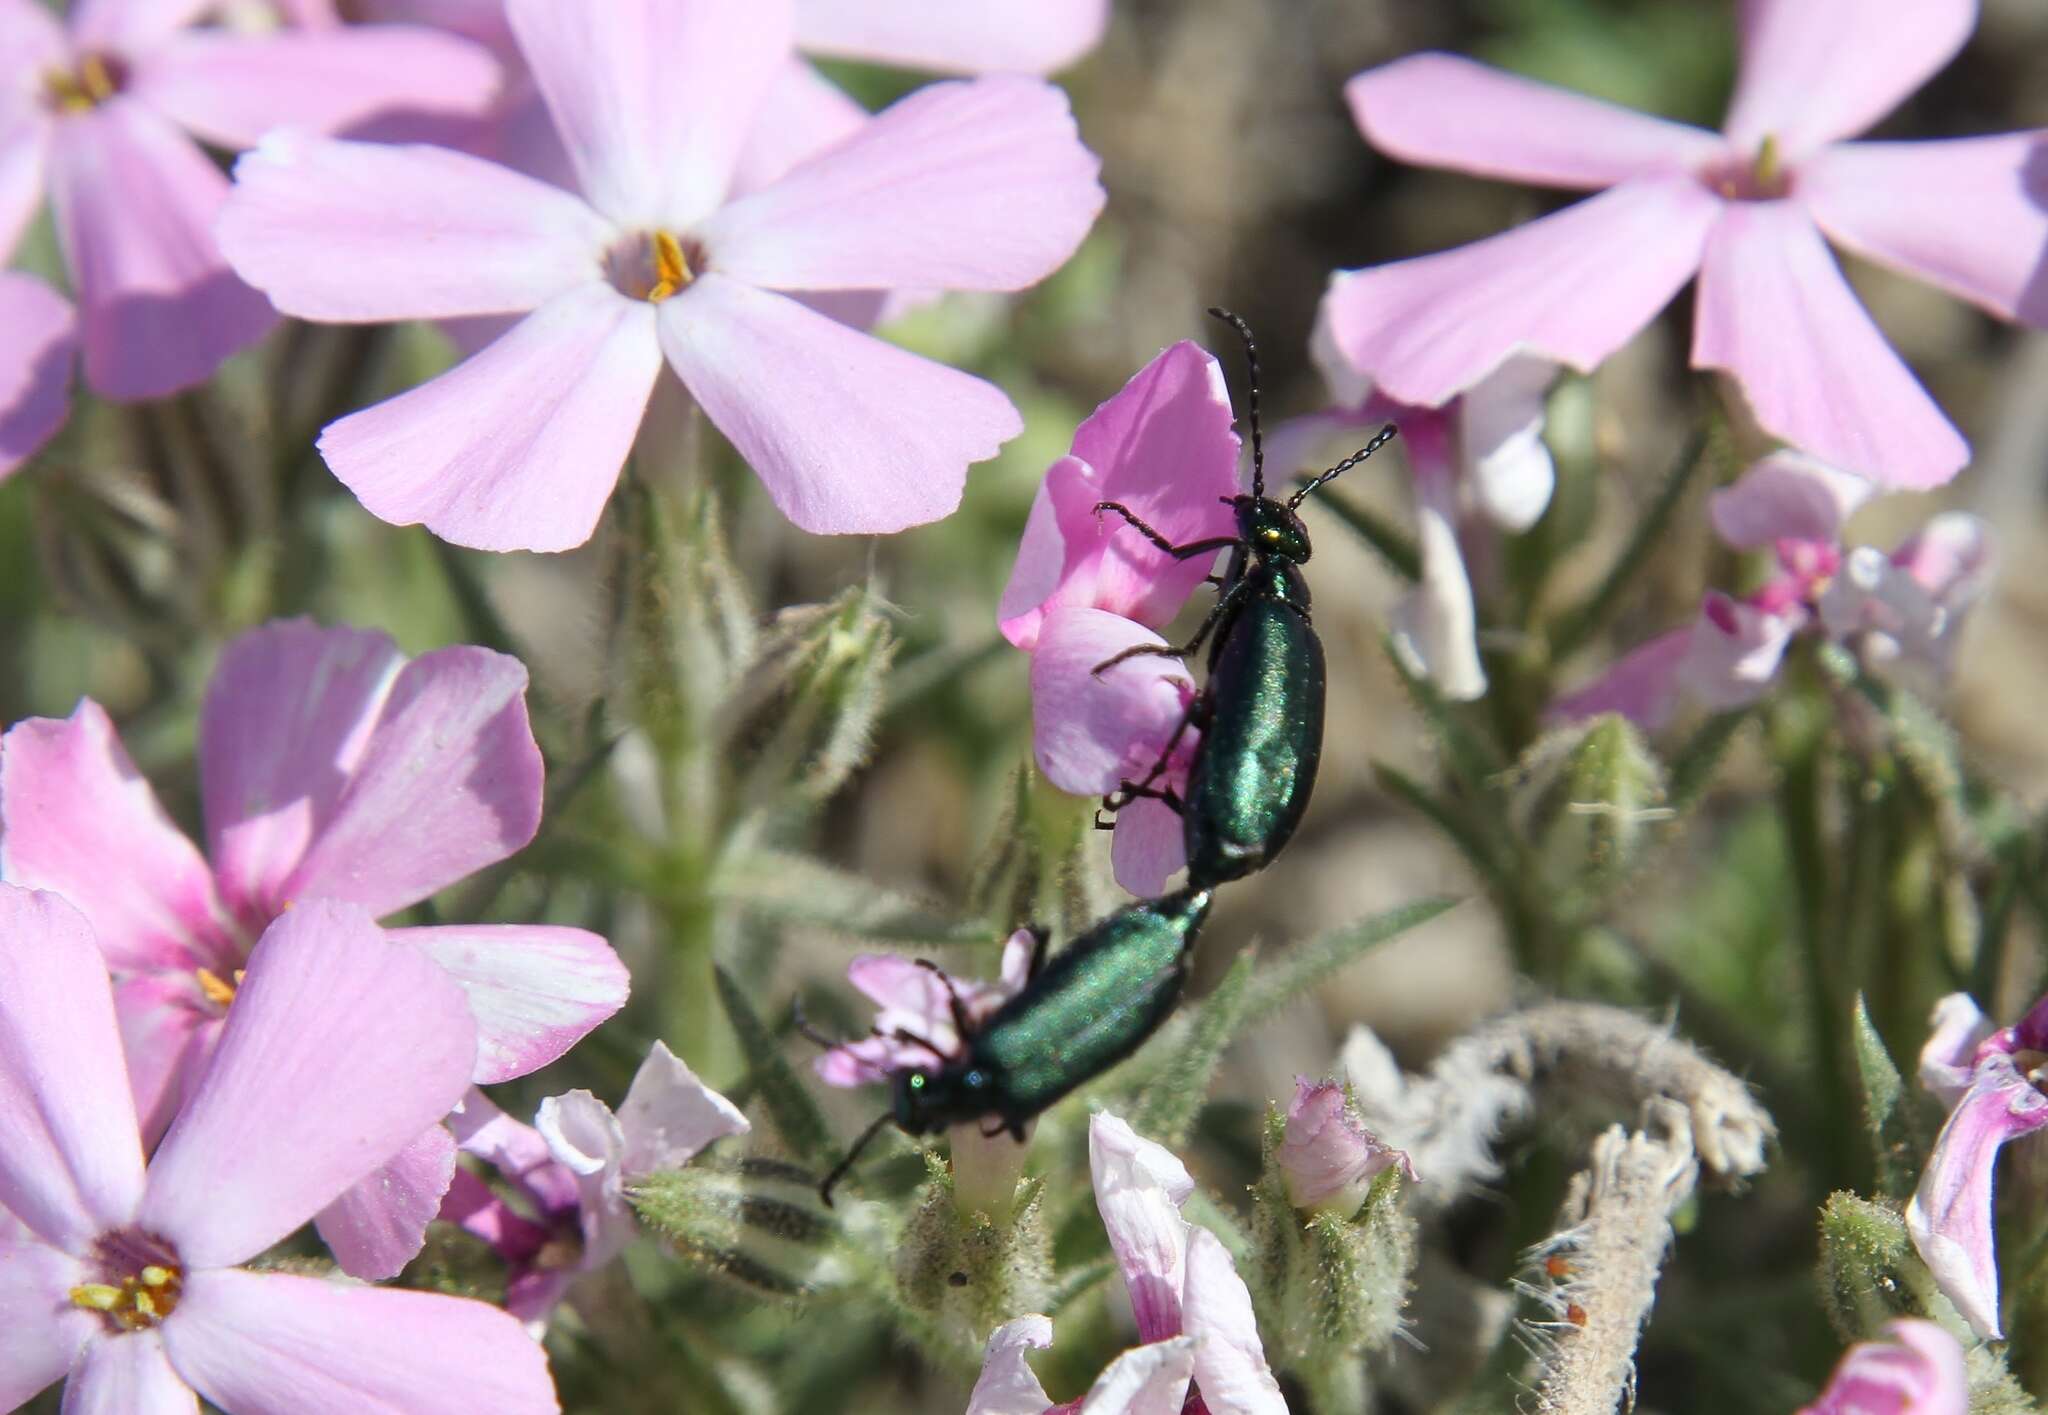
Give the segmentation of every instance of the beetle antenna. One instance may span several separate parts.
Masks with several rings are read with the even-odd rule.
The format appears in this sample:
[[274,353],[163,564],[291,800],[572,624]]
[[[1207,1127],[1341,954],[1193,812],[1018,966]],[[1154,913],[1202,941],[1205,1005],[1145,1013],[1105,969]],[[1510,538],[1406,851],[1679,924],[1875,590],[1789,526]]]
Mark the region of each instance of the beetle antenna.
[[1260,370],[1255,341],[1248,323],[1241,316],[1220,307],[1208,307],[1207,314],[1231,325],[1238,333],[1244,344],[1248,369],[1248,387],[1247,406],[1252,448],[1253,470],[1253,497],[1264,499],[1263,453],[1260,420]]
[[849,1044],[842,1039],[833,1038],[810,1023],[804,1011],[801,996],[792,1000],[792,1018],[794,1029],[805,1038],[825,1050],[833,1050]]
[[1325,483],[1367,459],[1382,446],[1397,435],[1397,427],[1389,422],[1362,448],[1306,483],[1291,496],[1286,503],[1290,510],[1297,508],[1308,495]]
[[880,1131],[892,1118],[893,1112],[886,1111],[871,1122],[855,1141],[844,1157],[826,1177],[820,1185],[820,1199],[827,1208],[833,1207],[832,1190],[850,1170],[858,1157]]

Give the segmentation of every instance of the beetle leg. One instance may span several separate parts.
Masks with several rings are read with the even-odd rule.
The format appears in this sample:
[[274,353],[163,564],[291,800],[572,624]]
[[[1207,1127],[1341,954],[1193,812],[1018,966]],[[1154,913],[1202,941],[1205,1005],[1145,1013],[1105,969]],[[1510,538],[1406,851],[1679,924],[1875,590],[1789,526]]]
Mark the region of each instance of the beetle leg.
[[1113,831],[1115,827],[1114,812],[1117,807],[1110,807],[1112,819],[1105,820],[1103,814],[1105,808],[1098,807],[1094,816],[1093,827],[1099,831]]
[[1036,924],[1027,925],[1034,938],[1034,945],[1026,976],[1027,980],[1036,977],[1043,968],[1049,945],[1050,933],[1044,926]]
[[1027,1143],[1027,1136],[1024,1122],[1020,1120],[1010,1120],[1006,1128],[1019,1145]]
[[1008,1125],[998,1117],[992,1129],[985,1125],[980,1128],[981,1138],[990,1139],[1003,1133]]
[[1104,805],[1112,814],[1137,796],[1149,794],[1148,790],[1168,768],[1173,754],[1189,728],[1201,714],[1202,708],[1206,700],[1204,694],[1195,694],[1187,703],[1182,716],[1153,765],[1142,779],[1134,784],[1128,781],[1120,782],[1117,791],[1104,798]]
[[964,1040],[974,1030],[971,1018],[951,978],[932,961],[925,959],[915,959],[916,966],[929,970],[941,981],[947,993],[952,1017],[958,1034]]
[[1090,673],[1098,677],[1111,667],[1126,660],[1141,656],[1157,656],[1183,658],[1191,657],[1201,646],[1215,628],[1249,592],[1250,580],[1241,579],[1219,598],[1188,643],[1180,646],[1134,645],[1095,665]]
[[1184,560],[1226,548],[1242,547],[1244,542],[1236,536],[1211,537],[1180,545],[1174,544],[1121,503],[1113,501],[1103,501],[1096,504],[1093,509],[1098,516],[1104,511],[1114,511],[1158,549],[1178,560]]

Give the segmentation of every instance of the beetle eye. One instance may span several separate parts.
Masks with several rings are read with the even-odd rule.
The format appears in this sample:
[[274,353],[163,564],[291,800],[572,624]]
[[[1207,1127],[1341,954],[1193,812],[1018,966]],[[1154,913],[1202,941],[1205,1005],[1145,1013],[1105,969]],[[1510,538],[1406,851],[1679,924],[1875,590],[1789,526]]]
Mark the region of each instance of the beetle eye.
[[908,1084],[913,1091],[920,1091],[926,1086],[927,1078],[923,1073],[912,1074]]

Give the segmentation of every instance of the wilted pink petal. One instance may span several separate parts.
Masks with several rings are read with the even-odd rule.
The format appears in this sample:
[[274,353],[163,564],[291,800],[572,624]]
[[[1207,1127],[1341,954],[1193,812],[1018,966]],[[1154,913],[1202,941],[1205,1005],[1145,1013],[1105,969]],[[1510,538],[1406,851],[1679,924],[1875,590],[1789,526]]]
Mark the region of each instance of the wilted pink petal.
[[1918,1076],[1923,1086],[1952,1107],[1967,1091],[1978,1046],[1995,1032],[1994,1027],[1968,993],[1950,993],[1937,1001],[1930,1018],[1930,1032],[1918,1059]]
[[130,760],[104,710],[87,698],[68,719],[29,719],[16,723],[0,740],[0,875],[17,884],[59,892],[85,912],[104,957],[117,969],[212,967],[217,973],[239,964],[240,952],[203,857],[168,817]]
[[1185,1333],[1195,1339],[1194,1380],[1211,1415],[1288,1415],[1288,1408],[1264,1354],[1249,1293],[1222,1241],[1205,1228],[1190,1227],[1183,1315]]
[[1701,272],[1693,363],[1727,370],[1737,379],[1762,429],[1837,467],[1892,487],[1922,488],[1947,482],[1969,457],[1967,445],[1888,344],[1849,288],[1808,215],[1796,202],[1732,203],[1709,239]]
[[477,113],[484,109],[499,85],[499,68],[485,51],[454,36],[423,28],[392,26],[350,26],[317,32],[302,30],[255,36],[203,29],[176,34],[136,63],[128,91],[200,138],[232,151],[250,147],[275,127],[337,131],[378,115],[395,112]]
[[0,329],[6,330],[5,344],[0,349],[0,479],[7,476],[44,445],[62,425],[69,413],[72,373],[79,345],[73,308],[44,283],[26,274],[0,271]]
[[970,1395],[965,1415],[1044,1415],[1052,1403],[1025,1358],[1029,1351],[1050,1347],[1053,1335],[1051,1320],[1036,1314],[1015,1319],[995,1329],[987,1340],[981,1372]]
[[1398,1161],[1413,1179],[1414,1172],[1406,1154],[1381,1143],[1355,1116],[1342,1085],[1297,1078],[1297,1093],[1287,1112],[1282,1142],[1275,1153],[1290,1201],[1298,1208],[1328,1211],[1346,1217],[1358,1211],[1379,1172]]
[[298,904],[271,926],[254,950],[205,1077],[153,1157],[138,1222],[174,1240],[184,1261],[199,1268],[239,1262],[282,1238],[446,1114],[464,1092],[474,1062],[476,1030],[460,990],[420,951],[389,940],[359,908],[317,900]]
[[315,1217],[317,1231],[345,1273],[364,1281],[395,1278],[422,1249],[428,1224],[436,1217],[455,1173],[456,1143],[444,1125],[432,1124],[385,1162],[354,1183]]
[[1029,929],[1020,929],[1005,943],[1000,980],[993,983],[945,974],[899,954],[869,954],[856,957],[848,967],[849,982],[879,1005],[872,1035],[830,1048],[815,1061],[814,1070],[829,1085],[849,1087],[885,1082],[904,1069],[934,1069],[959,1052],[962,1042],[954,1016],[954,1000],[972,1021],[987,1016],[1023,986],[1037,939]]
[[1784,161],[1796,162],[1825,143],[1856,134],[1877,121],[1952,59],[1971,33],[1977,18],[1976,0],[1921,0],[1903,9],[1884,0],[1746,0],[1741,10],[1741,57],[1736,88],[1723,129],[1740,152],[1752,153],[1767,139],[1774,140]]
[[1963,511],[1939,514],[1891,553],[1891,563],[1927,592],[1932,600],[1953,615],[1981,597],[1995,560],[1995,538],[1987,523]]
[[[1165,641],[1141,624],[1104,610],[1064,607],[1045,619],[1030,668],[1034,729],[1034,759],[1050,783],[1076,795],[1102,795],[1146,776],[1184,719],[1195,688],[1186,668],[1177,657],[1145,655],[1128,659],[1097,675],[1095,668],[1129,647],[1165,647]],[[1177,749],[1184,755],[1192,751],[1195,733],[1183,732]],[[1184,769],[1164,779],[1168,786],[1184,782]]]
[[1000,72],[1047,73],[1066,67],[1094,47],[1107,24],[1110,0],[980,0],[966,7],[949,0],[894,0],[883,6],[867,0],[795,0],[795,42],[807,52],[898,67],[960,73]]
[[454,925],[389,930],[390,937],[419,948],[462,987],[478,1027],[478,1047],[473,1079],[480,1084],[493,1084],[528,1074],[558,1058],[624,1005],[630,984],[626,968],[603,937],[578,928],[546,925]]
[[453,543],[488,549],[565,550],[587,540],[624,464],[661,363],[653,333],[654,305],[626,299],[602,283],[590,283],[554,297],[486,349],[427,383],[327,426],[318,444],[329,466],[374,515],[396,524],[421,523]]
[[1852,549],[1818,601],[1818,609],[1829,634],[1837,639],[1858,640],[1865,657],[1882,661],[1900,658],[1915,659],[1945,670],[1948,656],[1941,641],[1949,617],[1911,576],[1895,566],[1883,552],[1868,546]]
[[355,1286],[279,1273],[214,1270],[188,1273],[176,1320],[161,1329],[176,1370],[210,1401],[227,1410],[251,1411],[287,1408],[313,1415],[346,1415],[369,1408],[400,1409],[425,1415],[469,1415],[482,1409],[509,1415],[533,1415],[558,1409],[542,1348],[513,1317],[482,1302],[402,1289]]
[[611,226],[571,193],[480,158],[440,147],[387,145],[314,138],[288,131],[272,133],[235,163],[235,194],[224,208],[218,229],[221,250],[242,276],[263,289],[280,310],[303,318],[346,322],[479,315],[532,310],[567,290],[597,283],[597,257],[613,236]]
[[1142,797],[1123,806],[1116,814],[1111,854],[1113,874],[1119,886],[1134,895],[1151,899],[1165,893],[1169,879],[1186,865],[1185,829],[1182,817],[1164,802]]
[[226,178],[192,141],[151,110],[132,100],[118,98],[57,124],[47,177],[57,230],[80,306],[86,382],[98,393],[120,401],[158,397],[205,381],[228,356],[260,339],[278,318],[267,300],[230,272],[216,249],[211,230],[228,186]]
[[1828,237],[1852,251],[1979,304],[2004,319],[2048,324],[2048,288],[2040,281],[2048,242],[2048,135],[2038,131],[1950,141],[1846,144],[1818,152],[1800,171],[1798,193]]
[[[770,187],[726,204],[699,229],[710,260],[722,275],[774,290],[830,290],[940,287],[967,290],[1016,290],[1039,280],[1080,243],[1102,206],[1098,159],[1080,144],[1065,93],[1035,79],[996,77],[928,85],[893,104],[838,145],[801,165]],[[1020,208],[1033,213],[1028,222],[1015,219]]]
[[1631,181],[1508,232],[1454,250],[1334,276],[1324,300],[1334,343],[1351,362],[1374,373],[1384,394],[1404,402],[1434,407],[1475,386],[1513,355],[1533,353],[1587,372],[1636,334],[1692,276],[1723,203],[1690,177]]
[[1720,136],[1521,77],[1447,53],[1413,54],[1353,77],[1344,89],[1356,124],[1375,148],[1405,162],[1552,187],[1598,189],[1635,178],[1688,174],[1725,151]]
[[40,1240],[4,1208],[0,1208],[0,1321],[4,1321],[8,1339],[0,1344],[0,1405],[13,1410],[65,1375],[77,1354],[100,1329],[99,1317],[71,1304],[51,1302],[50,1296],[89,1280],[82,1261]]
[[1970,1085],[1940,1131],[1906,1215],[1908,1234],[1942,1290],[1982,1338],[2001,1337],[1993,1214],[1993,1177],[1998,1151],[2007,1141],[2048,1126],[2048,1099],[2001,1053],[1992,1053],[1977,1060]]
[[1736,482],[1711,494],[1709,512],[1717,534],[1727,544],[1738,550],[1762,549],[1788,538],[1832,544],[1839,542],[1848,517],[1874,490],[1869,480],[1849,474],[1789,448],[1766,456],[1750,467]]
[[1482,697],[1488,686],[1476,639],[1476,613],[1455,525],[1455,491],[1448,468],[1411,456],[1416,493],[1421,573],[1416,585],[1399,600],[1388,619],[1392,645],[1410,674],[1431,680],[1448,699],[1465,702]]
[[789,0],[754,0],[750,3],[677,4],[656,0],[615,0],[598,7],[560,5],[556,0],[507,0],[507,16],[591,204],[625,230],[686,228],[713,210],[724,196],[752,119],[790,51]]
[[958,506],[968,464],[988,459],[1023,427],[1011,401],[990,383],[854,331],[779,294],[754,288],[711,271],[659,306],[660,347],[707,415],[761,477],[777,507],[798,527],[817,533],[889,533],[942,518]]
[[1185,1284],[1189,1226],[1179,1212],[1193,1189],[1193,1180],[1179,1160],[1164,1148],[1135,1134],[1126,1122],[1106,1112],[1098,1112],[1090,1119],[1089,1140],[1090,1165],[1097,1205],[1115,1257],[1130,1293],[1140,1341],[1150,1343],[1182,1332],[1182,1297]]
[[751,1131],[745,1116],[726,1098],[707,1086],[658,1039],[640,1066],[617,1115],[625,1139],[622,1173],[635,1177],[683,1164],[716,1140]]
[[1614,663],[1603,675],[1586,686],[1556,699],[1548,712],[1551,717],[1566,721],[1585,720],[1608,712],[1619,713],[1650,733],[1660,730],[1670,719],[1680,702],[1680,672],[1691,652],[1694,630],[1689,628],[1669,632],[1636,647]]
[[1715,712],[1749,705],[1763,695],[1775,676],[1792,637],[1805,620],[1804,611],[1772,612],[1712,591],[1705,598],[1690,637],[1687,655],[1678,673],[1682,688]]
[[1530,529],[1546,510],[1555,484],[1555,466],[1543,436],[1547,393],[1557,374],[1556,366],[1542,359],[1514,357],[1457,401],[1458,442],[1474,505],[1497,527],[1516,534]]
[[41,1241],[74,1254],[85,1254],[96,1233],[131,1220],[143,1193],[143,1164],[105,965],[85,918],[58,895],[0,884],[0,1068],[0,1208],[19,1218]]
[[1935,1321],[1903,1317],[1885,1325],[1886,1340],[1857,1343],[1846,1352],[1819,1399],[1797,1415],[1965,1415],[1969,1404],[1964,1352],[1959,1342]]
[[536,1114],[535,1127],[546,1140],[553,1158],[575,1175],[579,1192],[579,1215],[584,1249],[580,1265],[588,1269],[607,1263],[624,1248],[636,1232],[636,1223],[624,1191],[623,1159],[627,1140],[614,1112],[587,1090],[579,1089],[543,1099]]
[[63,1405],[67,1415],[196,1415],[197,1404],[192,1392],[167,1358],[161,1329],[125,1334],[118,1339],[98,1339],[87,1344],[66,1382]]

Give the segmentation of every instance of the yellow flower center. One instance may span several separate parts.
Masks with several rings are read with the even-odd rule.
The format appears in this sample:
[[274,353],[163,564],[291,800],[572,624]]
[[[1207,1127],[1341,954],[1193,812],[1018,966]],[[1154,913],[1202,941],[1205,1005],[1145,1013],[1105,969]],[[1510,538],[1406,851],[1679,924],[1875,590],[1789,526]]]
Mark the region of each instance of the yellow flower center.
[[698,272],[693,266],[692,251],[674,234],[664,229],[627,238],[605,256],[606,273],[614,288],[631,298],[658,304],[676,294],[693,282]]
[[246,969],[233,970],[232,981],[226,980],[208,968],[201,967],[195,970],[195,977],[201,992],[207,1000],[224,1011],[232,1004],[238,987],[246,976]]
[[121,86],[118,72],[109,60],[97,54],[86,54],[73,71],[51,70],[45,76],[45,92],[50,105],[60,111],[74,113],[87,111],[115,96]]
[[68,1295],[74,1306],[99,1313],[113,1329],[132,1332],[157,1325],[174,1311],[182,1293],[182,1271],[178,1266],[150,1263],[116,1283],[86,1283],[71,1288]]

